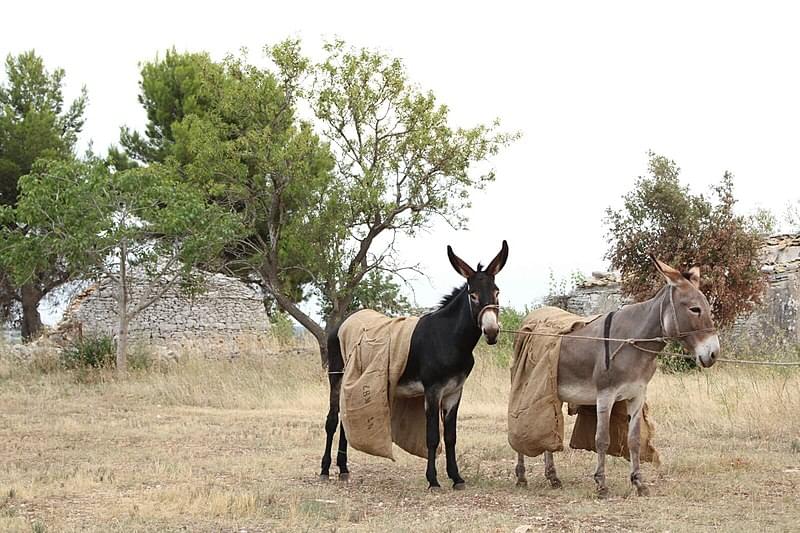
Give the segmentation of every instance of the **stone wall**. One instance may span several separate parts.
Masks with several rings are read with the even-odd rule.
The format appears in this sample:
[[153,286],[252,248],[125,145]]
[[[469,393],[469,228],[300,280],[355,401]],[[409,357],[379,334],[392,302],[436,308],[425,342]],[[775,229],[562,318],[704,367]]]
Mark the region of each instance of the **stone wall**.
[[[730,332],[734,335],[745,335],[752,339],[767,338],[784,340],[796,343],[800,342],[800,234],[770,236],[765,239],[762,251],[762,270],[767,276],[768,286],[763,299],[763,303],[749,315],[738,319]],[[617,275],[604,273],[593,273],[590,279],[576,287],[569,295],[561,297],[561,301],[553,303],[577,314],[584,315],[603,313],[618,309],[626,302],[621,293]]]
[[[263,334],[267,332],[269,324],[260,291],[251,288],[235,279],[218,275],[209,275],[205,292],[189,298],[177,289],[171,289],[160,299],[140,313],[130,324],[129,334],[131,341],[157,345],[177,345],[197,339],[235,339],[242,336]],[[105,334],[114,336],[117,326],[116,302],[113,288],[110,283],[93,285],[76,296],[69,305],[62,321],[55,330],[79,329],[82,334]],[[134,282],[133,299],[137,299],[144,290],[143,284]]]
[[783,337],[787,342],[800,343],[800,234],[771,236],[767,239],[762,250],[762,271],[767,275],[768,285],[762,304],[749,316],[738,319],[734,327],[736,333],[744,334],[755,339]]
[[627,301],[621,294],[618,278],[615,274],[594,272],[591,277],[580,284],[567,297],[562,297],[560,302],[552,302],[570,312],[584,316],[605,313],[619,309]]

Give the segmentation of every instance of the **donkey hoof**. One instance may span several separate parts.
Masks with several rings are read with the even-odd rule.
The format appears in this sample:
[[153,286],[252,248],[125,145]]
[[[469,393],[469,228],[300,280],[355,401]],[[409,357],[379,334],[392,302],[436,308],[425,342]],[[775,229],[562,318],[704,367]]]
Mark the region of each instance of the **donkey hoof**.
[[650,495],[650,492],[648,487],[644,485],[639,485],[636,487],[637,491],[637,496],[646,497]]
[[528,483],[526,479],[517,479],[516,483],[516,487],[526,488],[528,487]]
[[326,482],[330,480],[330,476],[327,474],[320,474],[319,477],[319,481],[324,481]]
[[432,493],[441,493],[442,491],[442,487],[439,485],[432,485],[427,489]]
[[607,487],[601,487],[597,489],[597,495],[598,499],[602,499],[603,500],[608,499],[609,495],[609,491]]
[[465,490],[466,486],[465,482],[462,480],[463,481],[455,482],[453,484],[453,490],[458,490],[456,491]]
[[562,487],[562,483],[559,478],[554,478],[550,480],[550,482],[551,488],[556,489],[561,489]]
[[341,472],[338,477],[339,481],[346,482],[350,480],[349,472]]

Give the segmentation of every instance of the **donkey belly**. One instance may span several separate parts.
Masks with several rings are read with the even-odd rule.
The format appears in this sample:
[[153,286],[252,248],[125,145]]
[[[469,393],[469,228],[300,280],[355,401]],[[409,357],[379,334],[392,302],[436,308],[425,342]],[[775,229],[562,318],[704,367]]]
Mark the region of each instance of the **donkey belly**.
[[[590,383],[559,383],[558,388],[558,393],[559,399],[563,402],[579,405],[591,405],[597,403],[598,392],[596,386]],[[639,381],[621,383],[603,390],[603,396],[607,398],[609,394],[615,401],[628,400],[641,397],[646,393],[647,383]]]
[[404,398],[416,397],[424,395],[424,389],[423,385],[421,381],[411,381],[407,382],[398,384],[395,390],[395,396],[399,397]]
[[597,397],[597,389],[593,383],[558,383],[558,394],[559,398],[562,402],[579,405],[591,405],[596,403]]

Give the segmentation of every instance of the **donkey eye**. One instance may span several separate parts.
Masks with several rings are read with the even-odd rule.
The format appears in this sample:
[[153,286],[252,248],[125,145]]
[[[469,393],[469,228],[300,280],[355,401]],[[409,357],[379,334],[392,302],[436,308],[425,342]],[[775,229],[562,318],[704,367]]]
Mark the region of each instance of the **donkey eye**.
[[479,296],[477,292],[474,292],[470,293],[470,298],[475,301],[477,301],[479,300]]
[[699,316],[701,313],[701,308],[697,307],[691,307],[690,310],[693,313]]

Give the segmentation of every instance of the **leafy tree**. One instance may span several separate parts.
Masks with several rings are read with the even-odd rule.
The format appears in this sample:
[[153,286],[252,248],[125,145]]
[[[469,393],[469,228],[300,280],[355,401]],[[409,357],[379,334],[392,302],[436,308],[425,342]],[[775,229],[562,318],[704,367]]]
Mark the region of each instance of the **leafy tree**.
[[661,283],[647,256],[651,252],[673,265],[700,265],[703,270],[701,290],[708,296],[718,326],[730,325],[738,315],[750,311],[760,302],[766,281],[760,270],[759,251],[761,246],[760,227],[755,220],[734,213],[733,176],[726,172],[719,184],[712,188],[715,203],[701,195],[694,195],[679,181],[680,171],[675,162],[657,154],[649,153],[648,175],[639,177],[633,189],[623,197],[623,209],[607,209],[606,223],[610,248],[606,255],[613,268],[621,271],[623,291],[638,300],[649,298]]
[[[157,60],[143,64],[141,74],[139,102],[143,105],[148,119],[144,136],[126,127],[122,128],[120,142],[128,156],[141,163],[163,162],[173,153],[172,149],[175,142],[172,126],[188,115],[202,115],[214,107],[216,95],[207,91],[214,86],[206,83],[206,80],[217,78],[222,75],[222,66],[212,61],[207,53],[178,53],[174,48],[167,51],[163,60]],[[113,155],[119,157],[120,153],[114,150]]]
[[[72,158],[77,137],[84,124],[83,117],[87,100],[85,87],[79,96],[66,108],[62,88],[65,72],[61,69],[48,72],[41,57],[31,50],[16,56],[7,56],[5,66],[7,81],[0,86],[0,206],[15,206],[18,200],[18,184],[20,177],[29,173],[37,160],[41,158],[62,159]],[[22,337],[27,340],[35,336],[43,326],[38,311],[38,303],[45,294],[65,280],[68,274],[56,263],[44,268],[19,288],[9,284],[9,277],[2,274],[4,290],[0,291],[0,315],[7,319],[16,302],[22,306]],[[7,220],[6,225],[15,226],[15,220]]]
[[[450,125],[447,108],[409,82],[401,61],[367,49],[355,50],[338,41],[326,45],[327,58],[316,64],[302,54],[297,41],[287,41],[265,49],[275,66],[273,71],[260,69],[239,58],[227,58],[218,68],[193,68],[186,71],[203,73],[203,82],[194,86],[192,111],[182,115],[168,110],[187,109],[185,92],[177,100],[166,98],[165,113],[152,113],[153,117],[169,117],[159,124],[151,117],[151,123],[164,134],[151,134],[150,123],[146,135],[155,152],[177,167],[186,179],[208,189],[218,203],[232,207],[244,217],[248,235],[231,243],[227,251],[233,270],[243,277],[257,280],[272,299],[317,337],[324,361],[326,333],[357,305],[388,304],[398,293],[393,277],[414,266],[398,262],[392,245],[397,234],[414,234],[438,218],[462,227],[470,191],[484,186],[494,178],[493,172],[474,169],[515,137],[497,132],[497,124],[458,129]],[[143,80],[143,102],[158,102],[150,87],[174,87],[169,94],[180,94],[169,81],[177,78],[167,66],[143,69],[143,77],[158,76],[162,81]],[[297,305],[314,294],[321,300],[325,323],[319,324]],[[172,62],[204,60],[184,55]],[[297,108],[306,112],[308,120],[298,118]]]
[[[118,371],[125,372],[129,323],[141,312],[175,286],[190,292],[202,289],[202,278],[193,273],[192,267],[219,255],[224,243],[233,239],[238,229],[238,219],[225,209],[208,202],[202,191],[179,179],[166,167],[157,165],[110,174],[102,161],[41,161],[34,164],[31,173],[20,180],[20,195],[16,208],[4,208],[3,218],[15,220],[25,231],[6,231],[3,235],[0,262],[21,283],[55,263],[64,264],[70,272],[98,280],[109,280],[115,288],[118,318],[116,363]],[[134,279],[145,286],[134,292],[132,286]]]

